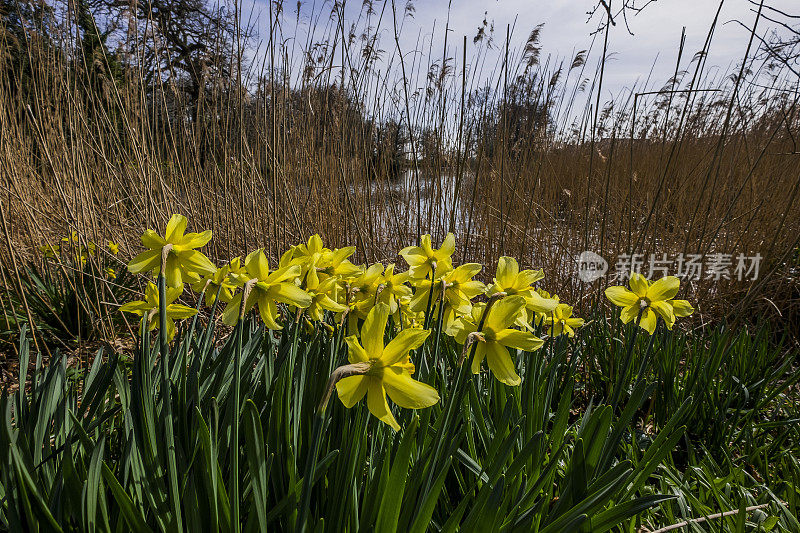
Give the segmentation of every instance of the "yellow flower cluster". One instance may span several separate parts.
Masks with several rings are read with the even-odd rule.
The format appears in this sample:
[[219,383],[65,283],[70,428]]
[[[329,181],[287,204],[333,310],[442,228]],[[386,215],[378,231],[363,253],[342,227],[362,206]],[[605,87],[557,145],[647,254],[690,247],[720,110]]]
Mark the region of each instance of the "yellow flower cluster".
[[[360,370],[335,384],[341,401],[349,408],[366,396],[369,410],[388,425],[399,428],[387,404],[386,394],[397,406],[416,409],[432,405],[440,399],[435,389],[412,378],[415,368],[408,354],[424,344],[437,317],[441,317],[441,330],[464,346],[473,345],[472,373],[479,373],[484,359],[493,376],[511,387],[521,383],[510,349],[532,352],[542,347],[544,341],[533,334],[537,325],[551,336],[572,335],[585,321],[572,315],[573,308],[533,285],[544,278],[542,270],[521,270],[515,258],[500,257],[493,281],[487,285],[473,278],[483,270],[480,264],[453,265],[454,236],[449,233],[439,248],[434,249],[430,235],[423,235],[419,246],[406,247],[398,253],[410,267],[407,272],[398,272],[395,264],[356,265],[349,260],[356,248],[326,248],[318,234],[286,251],[272,268],[262,248],[249,253],[242,262],[240,256],[217,268],[199,249],[210,241],[212,232],[186,233],[187,219],[181,215],[172,215],[163,237],[149,229],[142,235],[142,243],[148,250],[136,256],[127,266],[132,273],[150,272],[157,275],[165,264],[164,275],[167,287],[167,323],[169,339],[175,334],[173,320],[194,315],[196,310],[175,303],[187,282],[194,291],[205,294],[205,305],[212,306],[218,299],[227,305],[220,316],[224,323],[234,327],[242,313],[257,311],[266,327],[278,331],[291,315],[319,323],[331,318],[347,327],[349,362]],[[609,298],[615,303],[623,302],[632,309],[641,301],[648,300],[640,325],[649,330],[651,309],[660,314],[670,328],[676,316],[685,316],[691,308],[673,300],[668,314],[663,299],[673,297],[678,288],[671,281],[645,285],[632,277],[633,294],[610,288]],[[123,305],[122,310],[150,317],[149,328],[157,327],[158,294],[154,284],[149,283],[145,300]],[[387,345],[383,343],[390,316],[397,333]],[[629,321],[636,313],[626,308],[622,320]],[[668,282],[668,291],[660,286]]]
[[[71,256],[75,263],[85,267],[90,256],[96,255],[98,250],[98,246],[90,240],[86,242],[86,247],[81,243],[81,239],[76,231],[72,231],[70,235],[66,236],[61,239],[61,244],[45,244],[38,247],[39,251],[45,259],[58,259],[61,255],[63,251],[66,255],[68,249],[72,252]],[[108,240],[107,245],[108,251],[113,255],[117,255],[119,251],[119,246],[112,241]],[[105,267],[103,271],[109,279],[116,279],[116,273],[114,269],[110,267]]]

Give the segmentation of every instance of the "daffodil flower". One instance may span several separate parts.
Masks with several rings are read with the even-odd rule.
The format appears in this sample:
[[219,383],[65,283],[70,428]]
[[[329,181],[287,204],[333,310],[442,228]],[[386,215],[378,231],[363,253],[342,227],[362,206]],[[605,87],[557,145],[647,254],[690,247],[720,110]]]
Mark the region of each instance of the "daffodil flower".
[[425,311],[413,311],[410,307],[411,296],[399,298],[398,301],[398,311],[394,314],[396,325],[399,329],[412,328],[423,328],[425,317]]
[[481,294],[485,291],[485,284],[472,278],[481,271],[482,265],[475,263],[467,263],[452,269],[447,263],[443,266],[438,264],[432,279],[417,280],[416,289],[410,305],[413,311],[426,311],[429,298],[432,303],[432,309],[437,309],[444,285],[444,293],[443,328],[448,333],[453,327],[457,317],[470,313],[472,306],[472,299]]
[[74,229],[68,236],[61,238],[62,242],[69,243],[79,243],[80,239],[79,235],[78,234]]
[[357,311],[359,318],[365,318],[367,313],[375,304],[376,293],[381,282],[384,269],[382,263],[376,263],[364,269],[359,276],[353,279],[350,283],[350,289],[353,306],[351,310]]
[[515,386],[521,384],[521,379],[515,370],[515,366],[507,348],[513,348],[531,352],[540,349],[544,342],[530,332],[511,329],[524,309],[526,300],[520,296],[507,296],[496,303],[490,308],[480,331],[478,329],[485,307],[481,305],[475,305],[470,315],[458,318],[453,329],[456,341],[463,345],[467,343],[470,334],[476,333],[477,344],[471,366],[473,374],[479,373],[482,361],[486,359],[490,370],[498,380],[508,385]]
[[409,272],[394,273],[395,265],[389,263],[380,279],[376,302],[387,304],[391,314],[397,313],[399,306],[399,300],[411,296],[413,291],[405,284],[409,278]]
[[[267,259],[262,248],[248,254],[245,260],[244,272],[235,275],[234,280],[242,286],[249,282],[253,282],[253,288],[246,301],[244,311],[249,312],[256,304],[261,317],[268,329],[278,330],[283,328],[277,323],[277,302],[302,308],[310,307],[312,301],[310,296],[293,282],[301,274],[301,267],[297,264],[270,272]],[[225,324],[232,326],[238,322],[243,292],[232,297],[222,315],[222,319]]]
[[56,258],[60,251],[60,246],[58,245],[47,244],[45,245],[39,246],[39,251],[43,254],[45,258]]
[[471,300],[485,291],[485,284],[472,278],[482,270],[482,265],[475,263],[467,263],[441,273],[443,269],[437,265],[433,280],[421,280],[416,283],[417,288],[411,302],[412,309],[418,311],[426,308],[431,291],[433,289],[433,302],[440,297],[443,284],[445,288],[444,297],[452,308],[463,314],[468,313],[472,307]]
[[673,300],[679,289],[679,279],[674,276],[666,276],[656,281],[651,284],[642,274],[632,272],[629,281],[630,290],[622,286],[609,286],[605,291],[607,298],[614,304],[623,308],[621,312],[621,320],[626,324],[637,319],[640,313],[639,325],[651,335],[655,332],[658,316],[663,319],[668,329],[672,329],[677,317],[683,317],[691,315],[694,310],[687,300]]
[[369,411],[380,420],[392,427],[395,431],[399,431],[400,427],[391,411],[386,398],[387,394],[394,404],[402,408],[415,409],[426,408],[439,402],[439,394],[434,388],[411,377],[416,369],[409,359],[409,352],[421,346],[430,333],[428,330],[404,329],[384,347],[384,336],[389,314],[389,307],[385,304],[379,303],[369,312],[361,329],[361,342],[354,336],[347,337],[348,357],[351,364],[363,364],[363,374],[346,377],[336,383],[337,394],[345,407],[351,408],[366,395]]
[[206,245],[212,237],[211,229],[200,233],[192,233],[184,234],[188,223],[186,217],[176,214],[168,221],[164,238],[160,236],[154,231],[149,229],[145,231],[141,238],[143,244],[149,250],[136,256],[128,265],[129,271],[135,274],[152,270],[157,275],[161,269],[162,252],[165,247],[170,246],[164,274],[167,287],[179,288],[183,285],[184,281],[195,282],[204,275],[214,274],[216,267],[204,254],[194,249]]
[[[149,318],[148,329],[153,330],[160,327],[159,306],[159,296],[157,286],[149,281],[145,291],[145,300],[130,302],[121,306],[120,311],[127,312]],[[182,294],[182,289],[172,288],[168,288],[166,292],[166,327],[168,340],[171,340],[175,334],[175,329],[174,320],[189,318],[197,313],[196,309],[184,305],[172,303]]]
[[550,326],[549,333],[552,336],[558,336],[566,333],[570,337],[574,337],[575,333],[574,329],[583,326],[584,322],[583,318],[572,317],[573,308],[566,304],[560,303],[553,311],[552,315],[545,319],[547,325]]
[[337,279],[332,276],[313,286],[307,279],[306,290],[311,299],[311,303],[307,310],[307,314],[310,319],[320,322],[323,320],[323,315],[325,310],[337,313],[341,313],[347,308],[334,300],[338,290]]
[[438,251],[432,248],[431,236],[427,234],[421,237],[420,246],[409,246],[400,251],[399,255],[405,259],[409,265],[409,273],[412,278],[420,279],[424,278],[433,273],[436,266],[440,264],[446,264],[452,267],[452,261],[451,257],[455,249],[455,239],[453,233],[448,233]]
[[107,242],[107,246],[109,250],[113,255],[117,255],[119,251],[119,245],[110,240]]
[[196,293],[200,293],[205,289],[204,298],[205,304],[210,307],[213,306],[218,294],[221,302],[229,302],[233,297],[233,293],[236,288],[236,284],[231,277],[231,265],[235,263],[234,268],[238,271],[240,270],[239,266],[240,258],[237,257],[228,264],[216,269],[213,273],[207,274],[202,278],[192,284],[192,288]]
[[[518,295],[524,298],[526,304],[525,308],[539,317],[549,314],[557,307],[558,299],[545,298],[533,287],[533,283],[544,278],[543,270],[524,270],[520,271],[518,263],[513,257],[503,256],[498,261],[496,275],[491,286],[486,290],[489,296],[501,292],[510,296]],[[531,322],[527,313],[524,321],[527,325]]]
[[359,269],[347,259],[355,252],[355,247],[349,247],[332,250],[324,247],[320,236],[316,234],[308,239],[307,243],[295,246],[291,249],[290,262],[285,264],[282,257],[282,267],[291,264],[299,264],[302,268],[302,278],[306,280],[312,285],[316,286],[319,282],[332,276],[350,277],[358,273]]

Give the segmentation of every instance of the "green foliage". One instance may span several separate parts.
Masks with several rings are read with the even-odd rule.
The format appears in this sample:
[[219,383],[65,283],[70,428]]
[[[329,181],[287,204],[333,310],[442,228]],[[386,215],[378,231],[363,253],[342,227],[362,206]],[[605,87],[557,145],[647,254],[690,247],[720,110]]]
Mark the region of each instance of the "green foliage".
[[92,243],[86,251],[81,247],[62,246],[58,255],[52,253],[39,264],[28,262],[19,269],[19,286],[12,265],[3,265],[3,275],[10,285],[10,290],[0,299],[0,345],[14,342],[22,326],[35,330],[38,339],[42,340],[49,346],[65,348],[78,341],[95,340],[102,337],[104,326],[116,331],[121,326],[123,317],[115,311],[118,303],[128,300],[137,287],[137,280],[109,254],[99,250]]
[[[643,433],[638,427],[644,413],[666,396],[662,380],[640,379],[631,370],[618,410],[603,401],[587,401],[579,360],[601,359],[611,349],[620,358],[626,342],[586,335],[549,339],[539,352],[517,354],[520,387],[508,387],[487,374],[473,376],[457,363],[461,349],[448,337],[426,343],[417,353],[421,378],[441,391],[443,401],[427,410],[394,412],[403,429],[399,434],[370,415],[363,401],[349,410],[333,398],[325,411],[318,408],[332,370],[347,361],[342,330],[295,322],[277,334],[247,318],[230,336],[217,332],[215,324],[195,317],[178,334],[167,352],[143,329],[134,359],[100,350],[85,375],[70,371],[62,354],[27,375],[32,352],[24,333],[19,343],[21,390],[0,400],[0,528],[12,530],[173,530],[179,522],[189,531],[212,530],[381,531],[631,531],[640,524],[667,524],[708,513],[767,503],[743,522],[745,530],[794,531],[798,499],[797,429],[763,422],[763,410],[775,407],[776,381],[768,381],[750,416],[739,416],[729,422],[726,460],[718,462],[702,447],[718,437],[687,437],[684,426],[699,423],[713,404],[700,408],[686,380],[674,380],[677,391],[654,432]],[[723,332],[703,338],[710,345],[727,339],[726,362],[758,352],[778,360],[775,349],[742,336]],[[699,349],[687,335],[677,332],[658,342],[655,360],[679,353],[677,346]],[[756,458],[772,464],[762,482],[750,471]],[[617,381],[612,373],[593,396],[602,400]],[[722,397],[735,380],[721,380],[707,402]],[[752,445],[735,447],[743,432],[750,432]],[[640,344],[633,355],[636,364],[648,347]],[[167,424],[173,431],[174,449],[165,438]],[[734,457],[734,450],[750,450],[753,455]],[[652,375],[658,375],[663,362],[654,362]],[[170,494],[173,470],[177,498]],[[231,523],[238,507],[239,524]]]

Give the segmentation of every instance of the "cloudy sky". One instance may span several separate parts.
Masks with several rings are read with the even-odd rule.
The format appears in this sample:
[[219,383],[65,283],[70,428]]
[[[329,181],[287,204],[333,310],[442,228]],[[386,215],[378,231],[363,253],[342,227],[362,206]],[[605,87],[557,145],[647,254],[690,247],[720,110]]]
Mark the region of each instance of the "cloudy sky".
[[[686,27],[686,51],[684,57],[689,58],[702,47],[719,5],[717,0],[656,0],[639,13],[628,17],[629,34],[622,19],[611,31],[609,49],[615,55],[606,72],[609,91],[630,84],[641,76],[645,78],[655,62],[654,77],[664,80],[673,73],[682,28]],[[494,20],[496,31],[516,22],[516,44],[524,40],[531,28],[540,23],[544,23],[541,39],[544,54],[550,53],[560,56],[568,56],[575,50],[587,48],[591,42],[590,34],[601,20],[598,14],[589,23],[587,13],[595,4],[595,0],[453,0],[450,18],[453,35],[473,35],[485,11],[490,20]],[[755,18],[755,6],[747,0],[725,0],[720,16],[720,24],[712,45],[709,64],[725,68],[742,57],[747,45],[748,33],[735,19],[751,26]],[[416,3],[416,25],[430,25],[434,19],[443,24],[447,16],[447,0],[422,0]],[[800,15],[800,0],[769,0],[769,4],[788,13]],[[776,25],[763,19],[758,28],[765,29]],[[636,2],[642,6],[647,0]]]
[[[570,61],[576,51],[589,48],[593,31],[602,20],[599,13],[590,19],[587,14],[598,0],[446,0],[414,0],[415,12],[413,18],[405,18],[400,40],[403,51],[432,46],[441,56],[443,29],[449,18],[450,35],[448,55],[459,58],[463,35],[468,36],[468,55],[475,50],[471,40],[484,18],[494,25],[496,42],[502,47],[507,24],[513,27],[512,48],[519,48],[535,25],[544,24],[541,34],[541,58],[556,57]],[[604,100],[637,83],[640,87],[652,69],[651,88],[659,89],[673,73],[682,29],[686,27],[686,46],[681,66],[686,67],[695,53],[701,49],[720,2],[715,0],[637,0],[636,5],[648,5],[638,14],[629,11],[627,26],[620,16],[610,33],[609,48],[611,59],[607,64],[603,92]],[[741,59],[747,46],[748,31],[735,21],[752,26],[757,6],[746,0],[725,0],[707,64],[707,73],[724,73]],[[332,3],[328,0],[304,0],[300,5],[300,35],[310,27],[318,13],[329,14]],[[262,35],[268,35],[267,0],[255,0],[254,13]],[[293,35],[295,23],[296,2],[286,2],[283,23],[284,35]],[[767,0],[769,5],[793,15],[800,15],[800,0]],[[390,13],[382,22],[381,48],[393,51],[394,46]],[[359,16],[362,0],[347,0],[345,14],[351,24]],[[762,18],[758,33],[763,35],[777,25]],[[590,65],[595,65],[603,44],[598,41],[590,58]],[[402,12],[407,0],[395,0],[398,11]],[[321,16],[319,27],[331,23],[329,17]],[[374,0],[376,10],[380,11],[383,0]],[[304,38],[297,38],[295,44],[302,47]],[[611,6],[621,3],[617,0]]]

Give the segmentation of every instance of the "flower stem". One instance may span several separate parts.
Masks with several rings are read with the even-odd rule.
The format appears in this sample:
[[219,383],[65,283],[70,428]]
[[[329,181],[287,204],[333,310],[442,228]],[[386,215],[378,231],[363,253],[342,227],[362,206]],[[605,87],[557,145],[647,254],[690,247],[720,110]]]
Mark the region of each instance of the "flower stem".
[[169,478],[169,492],[176,530],[182,531],[182,519],[178,486],[178,478],[175,449],[174,428],[171,397],[170,368],[169,369],[170,359],[167,327],[166,298],[165,264],[169,251],[162,255],[162,268],[157,279],[159,295],[159,326],[161,374],[161,391],[165,420],[165,433],[167,448],[167,467]]
[[232,432],[230,449],[232,466],[230,475],[231,495],[230,499],[231,505],[232,531],[236,533],[240,532],[239,501],[239,428],[241,373],[241,362],[242,342],[246,304],[256,280],[251,278],[244,286],[235,334],[234,366],[233,395]]
[[627,350],[623,365],[619,368],[619,372],[616,384],[612,395],[611,402],[612,410],[616,409],[618,403],[621,395],[621,390],[623,386],[623,383],[627,375],[629,365],[632,357],[632,353],[635,345],[640,324],[644,309],[640,308],[637,317],[632,338]]

